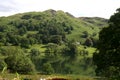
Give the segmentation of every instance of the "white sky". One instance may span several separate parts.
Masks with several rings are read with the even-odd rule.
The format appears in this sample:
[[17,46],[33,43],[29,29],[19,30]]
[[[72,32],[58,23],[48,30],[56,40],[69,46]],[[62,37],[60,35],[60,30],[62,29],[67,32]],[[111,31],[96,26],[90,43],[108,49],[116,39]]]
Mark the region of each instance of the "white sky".
[[43,11],[49,9],[60,10],[64,10],[62,11],[68,12],[77,17],[99,17],[108,18],[115,12],[117,8],[120,8],[120,0],[0,0],[0,16],[6,16],[18,13],[20,13],[34,11]]

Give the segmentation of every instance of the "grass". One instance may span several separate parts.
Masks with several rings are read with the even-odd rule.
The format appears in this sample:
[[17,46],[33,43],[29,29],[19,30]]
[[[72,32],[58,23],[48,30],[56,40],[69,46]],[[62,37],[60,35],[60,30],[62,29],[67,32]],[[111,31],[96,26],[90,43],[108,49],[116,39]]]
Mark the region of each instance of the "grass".
[[92,47],[88,47],[81,45],[79,45],[78,48],[79,51],[84,50],[88,51],[88,56],[91,57],[92,57],[94,52],[95,52],[96,48]]
[[21,80],[25,79],[28,80],[26,79],[36,80],[40,80],[42,78],[43,80],[43,78],[47,79],[52,78],[62,78],[70,80],[95,80],[94,77],[84,76],[79,75],[75,75],[65,74],[66,75],[59,74],[45,75],[36,74],[28,75],[23,75],[19,74],[19,77],[17,74],[7,73],[3,73],[5,74],[0,74],[1,75],[0,78],[8,79],[9,80],[14,80],[14,78],[20,78],[17,80]]
[[[82,36],[84,31],[87,31],[90,37],[93,33],[99,33],[100,30],[98,25],[97,27],[95,24],[89,23],[81,20],[77,22],[75,22],[73,21],[75,26],[74,27],[74,31],[73,29],[72,34],[68,34],[67,37],[70,41],[71,40],[74,39],[72,40],[76,39],[74,40],[79,41],[83,43],[85,41],[83,37]],[[95,36],[93,37],[95,37],[99,38],[98,37],[97,35]]]
[[[79,44],[78,49],[79,51],[84,50],[88,51],[89,54],[87,55],[90,57],[92,57],[94,52],[95,52],[96,48],[92,47],[86,47],[86,50],[85,47],[86,46],[80,45]],[[31,46],[29,50],[28,48],[28,52],[30,52],[31,49],[36,49],[40,51],[42,53],[44,53],[46,49],[45,47],[46,45],[41,44],[37,45],[39,44],[35,44]],[[65,47],[63,46],[65,45],[61,45],[61,46],[58,47],[60,48]]]
[[46,49],[45,46],[46,45],[41,44],[37,45],[39,44],[36,44],[32,45],[30,49],[37,49],[42,53],[44,53]]
[[[11,80],[17,77],[16,74],[14,74],[8,73],[10,74],[6,73],[0,73],[0,78],[2,78]],[[2,79],[0,79],[0,80],[1,80]]]
[[26,37],[28,35],[33,34],[37,34],[39,32],[37,31],[27,31],[27,33],[22,36]]
[[96,48],[90,47],[89,47],[86,49],[89,53],[89,57],[92,57],[94,52],[95,52]]

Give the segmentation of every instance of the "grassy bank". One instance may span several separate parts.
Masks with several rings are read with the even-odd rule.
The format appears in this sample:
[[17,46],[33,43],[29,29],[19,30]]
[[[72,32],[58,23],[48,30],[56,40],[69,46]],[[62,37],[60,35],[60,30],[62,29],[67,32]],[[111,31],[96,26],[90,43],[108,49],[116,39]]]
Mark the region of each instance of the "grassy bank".
[[17,80],[34,80],[47,79],[57,78],[61,78],[69,80],[97,80],[93,78],[95,77],[84,76],[78,75],[59,75],[61,74],[57,75],[59,74],[47,75],[43,75],[37,74],[27,75],[15,74],[11,74],[9,73],[3,74],[1,72],[0,76],[1,74],[0,78],[2,78],[10,80],[15,80],[13,79],[17,78]]

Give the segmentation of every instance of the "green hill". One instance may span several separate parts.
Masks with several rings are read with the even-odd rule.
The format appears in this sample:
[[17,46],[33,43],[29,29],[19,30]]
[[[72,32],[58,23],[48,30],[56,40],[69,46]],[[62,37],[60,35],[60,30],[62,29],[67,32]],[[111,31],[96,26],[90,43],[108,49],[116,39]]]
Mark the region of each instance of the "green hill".
[[98,38],[99,31],[104,27],[107,27],[108,23],[107,24],[107,19],[96,17],[81,17],[77,18],[70,14],[70,13],[65,12],[58,10],[60,11],[50,10],[52,9],[41,12],[34,12],[22,13],[6,17],[0,17],[0,65],[0,71],[1,71],[7,66],[9,71],[13,73],[16,72],[23,74],[27,74],[32,72],[33,71],[44,74],[75,74],[87,75],[91,76],[95,75],[95,67],[92,62],[92,55],[95,50],[95,48]]
[[[78,41],[84,43],[87,37],[92,37],[97,39],[98,38],[98,34],[101,29],[106,26],[107,26],[107,19],[100,18],[96,17],[91,18],[87,17],[83,17],[77,18],[68,13],[62,12],[64,11],[47,10],[48,11],[40,12],[31,12],[18,14],[7,17],[0,17],[0,28],[1,36],[0,40],[3,44],[5,41],[1,40],[4,36],[4,40],[5,38],[7,43],[9,43],[15,45],[14,41],[11,41],[7,40],[6,37],[11,37],[11,36],[19,38],[26,38],[31,37],[39,43],[50,43],[48,42],[58,43],[62,41],[63,41],[64,43],[65,39]],[[56,39],[55,38],[60,40],[61,41],[52,40],[52,38]],[[19,40],[17,41],[20,43],[22,43]],[[41,37],[38,39],[36,38]],[[6,35],[9,34],[11,35]]]

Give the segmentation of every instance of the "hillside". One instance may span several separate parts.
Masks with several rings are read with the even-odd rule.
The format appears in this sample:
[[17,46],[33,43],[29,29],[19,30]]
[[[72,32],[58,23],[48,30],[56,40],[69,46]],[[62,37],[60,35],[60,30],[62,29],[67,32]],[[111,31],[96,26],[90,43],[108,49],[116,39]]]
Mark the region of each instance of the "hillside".
[[[33,38],[39,43],[47,43],[51,42],[58,43],[60,42],[55,42],[55,41],[51,39],[53,37],[57,39],[61,39],[61,41],[65,41],[65,39],[78,41],[84,43],[86,38],[89,37],[98,38],[98,34],[101,29],[106,26],[107,26],[107,20],[102,18],[96,18],[98,17],[92,18],[83,17],[79,18],[76,18],[70,14],[68,13],[62,12],[64,11],[46,10],[48,11],[40,12],[30,12],[21,14],[17,14],[12,16],[6,17],[1,17],[0,20],[0,30],[1,34],[2,34],[0,39],[6,38],[7,37],[3,37],[6,36],[10,37],[11,36],[16,37],[18,34],[20,38],[24,38],[23,37],[28,39],[28,35],[30,37],[37,36]],[[12,42],[14,41],[10,41],[6,39],[6,42],[12,44],[16,44]],[[37,37],[41,37],[39,39],[35,38]],[[7,35],[7,34],[11,34],[12,35]],[[3,34],[4,36],[2,36]]]
[[70,13],[65,12],[58,10],[60,11],[50,10],[52,9],[41,12],[34,12],[22,13],[6,17],[0,17],[0,65],[0,71],[3,71],[6,66],[10,73],[14,73],[17,72],[21,74],[28,74],[34,72],[40,73],[43,74],[79,74],[83,75],[94,76],[95,74],[95,66],[93,65],[92,58],[93,52],[97,49],[95,49],[98,38],[99,31],[104,27],[107,27],[108,23],[107,24],[107,19],[96,17],[81,17],[77,18],[70,14]]

